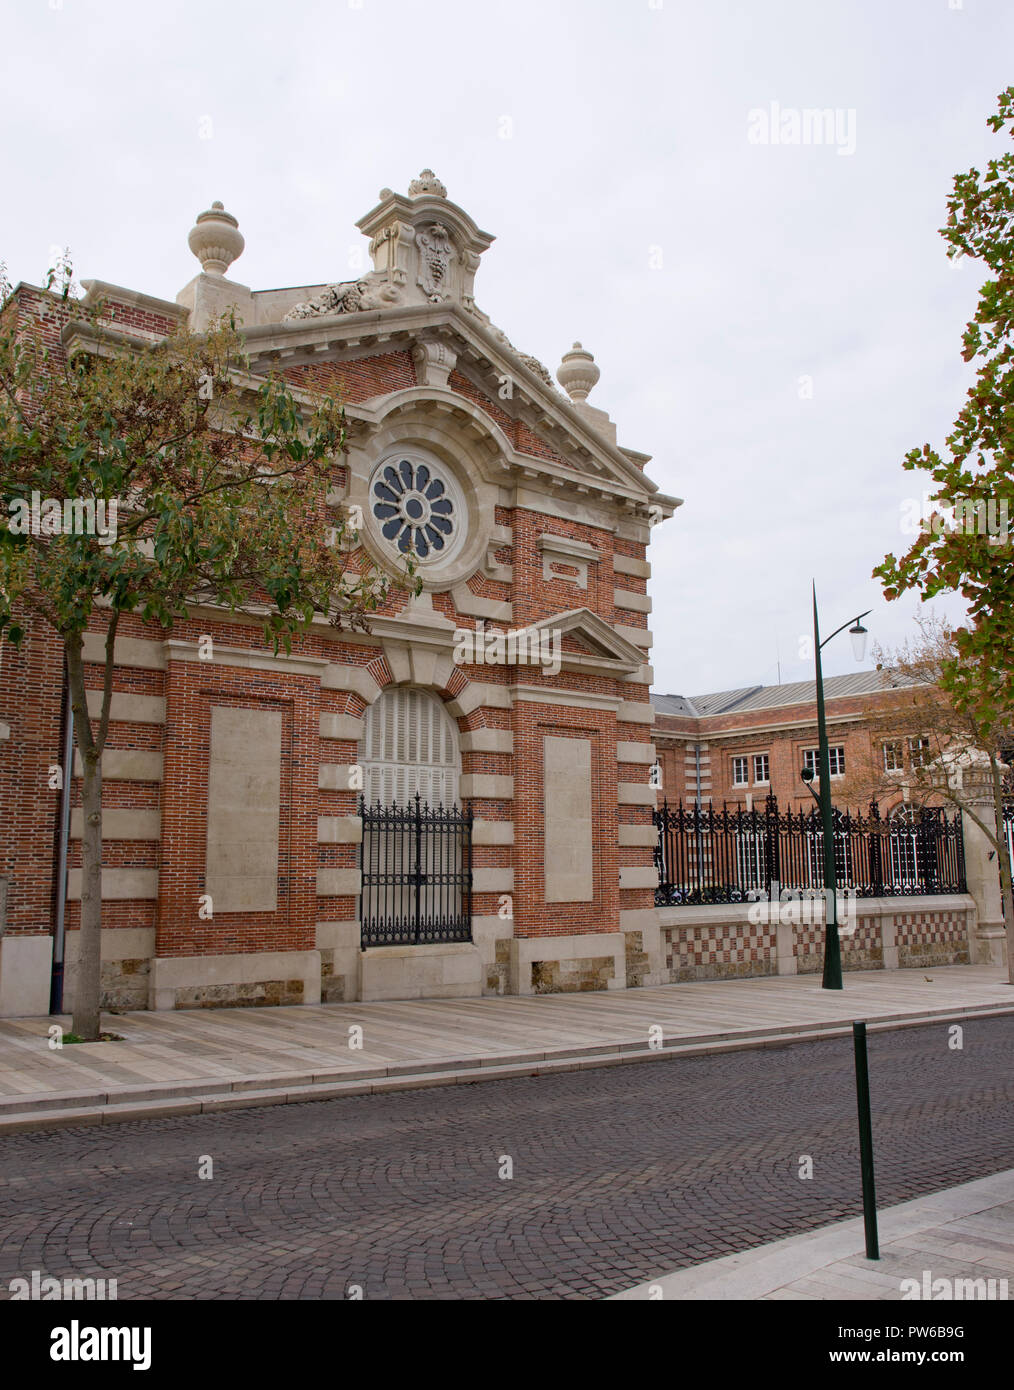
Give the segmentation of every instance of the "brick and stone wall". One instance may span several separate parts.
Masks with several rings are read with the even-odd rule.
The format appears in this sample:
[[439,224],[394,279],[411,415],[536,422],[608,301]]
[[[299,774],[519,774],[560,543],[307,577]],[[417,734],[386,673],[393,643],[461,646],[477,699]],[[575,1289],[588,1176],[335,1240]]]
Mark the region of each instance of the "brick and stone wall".
[[[666,978],[671,983],[783,974],[819,973],[823,968],[823,903],[771,903],[769,919],[764,918],[768,903],[659,908]],[[972,963],[974,958],[977,918],[975,900],[967,894],[936,897],[903,897],[856,900],[854,925],[843,923],[840,932],[843,970],[923,968]]]
[[[204,270],[172,304],[101,282],[86,282],[118,344],[156,342],[182,324],[203,332],[214,308],[235,301],[253,375],[281,372],[294,391],[340,394],[349,422],[348,448],[335,465],[329,506],[362,505],[367,551],[376,541],[366,505],[373,468],[401,447],[426,451],[454,475],[467,520],[458,569],[431,570],[422,596],[395,585],[365,634],[340,633],[322,621],[298,635],[285,657],[273,658],[256,623],[207,608],[164,630],[126,614],[118,631],[109,742],[103,760],[103,991],[107,1007],[182,1008],[464,994],[608,989],[657,980],[661,970],[653,906],[650,669],[648,524],[675,509],[643,473],[646,457],[618,449],[609,416],[586,403],[591,357],[583,353],[572,400],[472,309],[471,280],[489,238],[433,189],[407,200],[385,195],[370,254],[417,257],[418,243],[403,227],[448,227],[457,247],[440,295],[422,293],[418,264],[393,266],[379,309],[286,319],[288,311],[323,287],[257,293]],[[440,699],[458,731],[461,799],[473,812],[473,942],[420,948],[361,950],[359,923],[361,821],[354,778],[367,709],[391,686],[420,686]],[[46,1010],[54,923],[60,798],[49,772],[61,759],[63,679],[60,643],[32,624],[24,645],[0,661],[0,879],[8,885],[0,952],[0,1012]],[[482,628],[506,632],[561,619],[562,670],[452,660],[452,633]],[[73,1006],[79,940],[82,830],[79,760],[71,784],[65,1005]],[[67,312],[57,295],[22,285],[12,310],[37,327],[57,363],[62,361]],[[101,700],[102,613],[86,636],[85,677],[92,714]]]

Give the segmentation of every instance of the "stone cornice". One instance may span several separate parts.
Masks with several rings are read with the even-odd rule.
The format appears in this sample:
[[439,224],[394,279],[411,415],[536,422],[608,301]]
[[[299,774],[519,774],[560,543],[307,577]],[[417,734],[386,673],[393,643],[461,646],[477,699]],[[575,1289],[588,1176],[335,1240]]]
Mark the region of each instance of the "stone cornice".
[[270,651],[256,651],[245,648],[226,647],[216,643],[212,647],[213,655],[209,658],[201,658],[199,644],[176,639],[168,639],[165,644],[168,659],[194,662],[209,666],[228,666],[308,676],[319,676],[330,664],[326,659],[310,657],[296,654],[274,656]]
[[[255,364],[280,369],[320,360],[324,353],[351,356],[380,348],[407,350],[427,330],[457,341],[461,363],[490,378],[489,387],[505,376],[511,380],[517,417],[566,456],[570,454],[577,477],[567,468],[514,450],[514,464],[529,481],[546,484],[550,489],[571,488],[612,498],[622,509],[661,509],[663,517],[671,516],[683,499],[668,496],[628,457],[631,452],[614,445],[587,424],[571,402],[550,389],[482,320],[451,301],[438,305],[419,305],[255,326],[244,329],[244,345],[254,372],[236,371],[237,384],[255,390],[263,381]],[[127,332],[107,324],[87,325],[71,323],[64,328],[63,339],[69,351],[84,350],[106,355],[137,344],[145,335],[139,329]],[[122,299],[184,321],[187,311],[181,306],[92,280],[88,284],[116,294]],[[348,419],[369,424],[376,416],[377,402],[346,407]],[[292,387],[292,395],[303,404],[311,404],[312,393]]]
[[[369,616],[370,633],[332,630],[336,640],[358,645],[383,645],[391,642],[411,647],[426,646],[449,652],[453,649],[455,626],[434,611],[432,623],[418,618],[406,618],[398,616]],[[319,623],[326,630],[329,626],[324,619],[314,619],[313,628]]]
[[131,305],[145,311],[161,315],[182,322],[188,318],[189,312],[185,307],[174,301],[166,301],[132,289],[95,279],[89,279],[81,282],[86,291],[83,302],[90,307],[105,299],[113,300]]
[[69,358],[79,352],[87,352],[97,356],[112,357],[127,350],[133,351],[143,344],[156,341],[154,335],[143,336],[139,333],[75,320],[71,320],[63,326],[59,336]]
[[547,687],[516,684],[508,687],[513,700],[559,706],[568,706],[592,709],[605,709],[617,711],[622,701],[622,697],[587,691],[573,691],[563,687]]

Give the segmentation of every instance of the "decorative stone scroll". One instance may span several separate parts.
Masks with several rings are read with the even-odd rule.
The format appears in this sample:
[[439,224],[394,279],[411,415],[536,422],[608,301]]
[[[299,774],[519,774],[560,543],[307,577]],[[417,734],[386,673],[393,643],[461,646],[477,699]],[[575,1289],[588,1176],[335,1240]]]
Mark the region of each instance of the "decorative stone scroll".
[[396,303],[400,297],[397,289],[389,285],[378,285],[367,276],[357,280],[332,284],[314,298],[295,305],[285,316],[284,321],[293,321],[322,316],[329,316],[384,308]]

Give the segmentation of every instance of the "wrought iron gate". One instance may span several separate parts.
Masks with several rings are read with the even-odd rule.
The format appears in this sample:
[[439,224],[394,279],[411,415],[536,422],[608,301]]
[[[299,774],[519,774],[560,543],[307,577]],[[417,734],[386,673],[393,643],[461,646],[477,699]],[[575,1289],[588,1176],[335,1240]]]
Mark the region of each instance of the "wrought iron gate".
[[431,809],[417,792],[413,803],[366,806],[364,799],[360,803],[363,831],[360,853],[362,880],[360,911],[362,947],[471,941],[471,872],[472,812],[440,806]]

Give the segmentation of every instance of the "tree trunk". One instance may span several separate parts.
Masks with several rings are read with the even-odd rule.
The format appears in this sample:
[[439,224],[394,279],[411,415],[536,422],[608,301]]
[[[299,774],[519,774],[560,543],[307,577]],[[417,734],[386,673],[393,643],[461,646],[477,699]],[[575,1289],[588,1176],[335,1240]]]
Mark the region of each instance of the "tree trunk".
[[[100,748],[93,739],[87,709],[83,672],[81,636],[77,634],[67,641],[68,665],[76,745],[81,754],[83,767],[82,798],[83,825],[82,848],[82,887],[78,960],[74,980],[73,1033],[88,1041],[98,1040],[100,1033],[101,965],[102,780]],[[65,770],[65,776],[73,776],[72,767]]]
[[82,807],[83,811],[82,862],[82,890],[78,962],[74,989],[73,1032],[85,1040],[98,1040],[100,1033],[101,966],[102,774],[98,756],[93,748],[83,759]]
[[1014,891],[1012,887],[1011,861],[1006,839],[1003,797],[1001,774],[994,758],[991,762],[994,806],[996,821],[996,838],[1005,926],[1009,983],[1014,984]]

